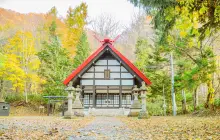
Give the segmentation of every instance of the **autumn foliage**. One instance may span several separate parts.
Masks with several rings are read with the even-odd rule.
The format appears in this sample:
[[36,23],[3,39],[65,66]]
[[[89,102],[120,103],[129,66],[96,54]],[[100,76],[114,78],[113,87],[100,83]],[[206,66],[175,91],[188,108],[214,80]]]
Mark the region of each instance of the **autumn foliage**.
[[[36,14],[32,13],[28,14],[22,14],[0,8],[0,49],[0,95],[5,95],[10,92],[19,94],[23,93],[24,95],[40,93],[58,95],[57,90],[51,89],[51,91],[45,90],[46,84],[52,82],[57,83],[51,87],[58,88],[56,85],[58,83],[62,85],[62,80],[71,72],[72,64],[68,63],[72,61],[77,50],[76,47],[85,28],[87,15],[87,6],[85,3],[81,3],[80,5],[74,8],[69,8],[66,18],[62,19],[58,17],[58,12],[56,7],[52,7],[47,14]],[[46,55],[51,53],[48,48],[48,47],[53,49],[54,54],[51,58]],[[57,66],[58,62],[61,64],[55,72],[52,66]],[[54,79],[48,78],[48,76],[60,76]],[[64,65],[68,65],[69,70],[63,67]],[[63,92],[63,88],[58,90]],[[50,70],[51,68],[51,73],[47,74]],[[46,60],[51,59],[51,62]],[[57,46],[57,49],[53,48]],[[44,62],[49,62],[48,64]]]

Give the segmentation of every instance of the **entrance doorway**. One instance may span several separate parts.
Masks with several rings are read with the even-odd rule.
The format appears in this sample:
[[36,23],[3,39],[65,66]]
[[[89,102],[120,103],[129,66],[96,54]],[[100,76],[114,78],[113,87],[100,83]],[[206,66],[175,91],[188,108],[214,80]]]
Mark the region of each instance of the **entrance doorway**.
[[118,108],[119,106],[119,94],[115,94],[111,93],[110,94],[102,93],[97,93],[96,96],[96,107],[105,108]]

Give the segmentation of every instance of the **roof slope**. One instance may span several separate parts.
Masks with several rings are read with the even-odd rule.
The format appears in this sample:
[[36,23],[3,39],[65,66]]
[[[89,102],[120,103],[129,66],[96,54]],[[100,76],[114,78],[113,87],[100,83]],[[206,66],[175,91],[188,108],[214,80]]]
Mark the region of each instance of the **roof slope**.
[[108,39],[107,42],[106,40],[100,48],[99,48],[83,62],[78,68],[74,71],[65,79],[63,83],[66,85],[76,76],[93,60],[106,46],[109,46],[116,55],[118,55],[118,57],[130,67],[137,75],[138,76],[148,85],[152,84],[151,83],[149,79],[140,71],[124,56],[118,51],[116,49],[111,43],[111,41],[110,43]]
[[137,75],[148,85],[152,84],[151,83],[151,82],[139,69],[135,66],[124,56],[117,50],[116,49],[116,48],[111,45],[110,44],[110,48],[124,61]]

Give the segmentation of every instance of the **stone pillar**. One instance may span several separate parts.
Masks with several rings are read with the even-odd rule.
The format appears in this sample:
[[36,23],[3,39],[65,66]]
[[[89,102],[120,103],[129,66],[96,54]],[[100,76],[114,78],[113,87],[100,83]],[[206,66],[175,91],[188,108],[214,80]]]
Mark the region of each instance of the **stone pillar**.
[[82,90],[80,89],[79,85],[77,85],[76,92],[76,96],[75,100],[73,104],[73,109],[72,107],[75,116],[78,116],[83,117],[84,115],[84,107],[83,107],[81,102],[79,98]]
[[70,82],[68,86],[68,87],[64,90],[68,92],[68,97],[67,95],[68,101],[68,109],[64,114],[64,118],[71,119],[73,116],[72,110],[72,106],[73,92],[75,89],[76,88],[72,87],[72,83]]
[[128,115],[130,117],[137,117],[139,114],[141,107],[141,105],[138,99],[138,95],[139,89],[138,90],[137,85],[135,85],[134,89],[133,87],[134,100],[130,108],[130,111]]
[[141,96],[141,110],[138,117],[140,119],[144,119],[148,118],[148,115],[146,103],[146,89],[145,82],[142,82],[142,85],[140,89],[141,94],[140,98]]

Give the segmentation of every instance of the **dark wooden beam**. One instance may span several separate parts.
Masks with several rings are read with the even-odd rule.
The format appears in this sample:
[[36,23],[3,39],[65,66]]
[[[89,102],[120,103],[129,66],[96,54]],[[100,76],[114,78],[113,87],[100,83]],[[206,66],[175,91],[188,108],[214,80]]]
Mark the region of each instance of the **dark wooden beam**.
[[119,92],[119,108],[123,107],[122,106],[122,84],[121,71],[121,60],[120,63],[120,84],[119,89],[120,87]]
[[[93,108],[97,107],[96,106],[96,104],[95,106],[96,102],[95,97],[96,95],[95,90],[96,92],[95,87],[95,73],[93,73]],[[93,66],[94,72],[95,70],[95,66],[94,68]],[[94,62],[93,65],[94,66]]]
[[[99,73],[104,73],[104,71],[95,71],[95,73]],[[119,73],[120,71],[112,71],[109,73]],[[88,71],[85,73],[94,73],[93,71]],[[122,71],[120,72],[123,73],[129,73],[131,72]],[[132,75],[132,74],[131,73],[131,75]]]
[[[111,78],[107,79],[103,78],[81,78],[81,80],[95,80],[93,79],[98,80],[133,80],[135,78]],[[116,86],[118,85],[114,85],[112,86]],[[101,85],[100,84],[100,86],[101,86]],[[128,84],[128,86],[129,86],[129,85]]]

